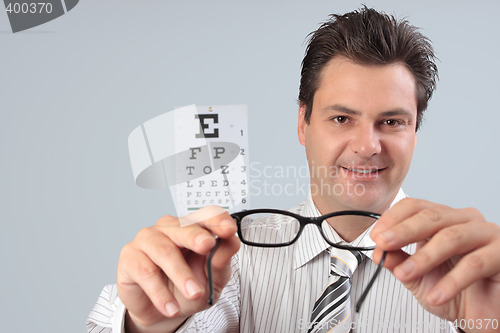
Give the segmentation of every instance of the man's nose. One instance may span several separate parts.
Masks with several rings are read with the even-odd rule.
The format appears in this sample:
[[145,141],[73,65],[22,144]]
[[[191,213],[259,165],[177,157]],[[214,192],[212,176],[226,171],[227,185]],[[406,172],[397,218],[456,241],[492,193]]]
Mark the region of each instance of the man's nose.
[[380,136],[376,129],[374,125],[370,124],[371,125],[365,124],[367,125],[361,125],[354,131],[353,136],[351,140],[351,148],[353,152],[363,158],[369,158],[380,153],[381,151]]

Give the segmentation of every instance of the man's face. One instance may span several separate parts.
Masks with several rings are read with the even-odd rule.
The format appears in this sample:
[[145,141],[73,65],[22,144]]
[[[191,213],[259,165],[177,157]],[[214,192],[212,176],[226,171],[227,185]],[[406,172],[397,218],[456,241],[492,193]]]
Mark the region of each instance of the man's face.
[[314,202],[322,213],[350,209],[366,210],[381,213],[388,208],[398,191],[409,169],[416,142],[416,134],[415,130],[417,113],[416,88],[414,78],[409,69],[402,63],[372,66],[360,65],[342,57],[335,57],[327,64],[321,74],[318,88],[314,96],[312,112],[309,125],[304,121],[305,105],[300,105],[298,131],[300,143],[305,146],[311,177],[311,190]]

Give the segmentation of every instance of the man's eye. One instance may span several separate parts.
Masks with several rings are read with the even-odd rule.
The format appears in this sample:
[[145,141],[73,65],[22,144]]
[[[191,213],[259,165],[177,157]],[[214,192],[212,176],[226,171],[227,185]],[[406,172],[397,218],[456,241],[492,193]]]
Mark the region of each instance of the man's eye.
[[333,120],[333,121],[340,124],[344,124],[348,122],[348,117],[344,116],[337,116],[331,119]]
[[394,119],[388,119],[383,122],[383,123],[389,126],[391,126],[391,127],[404,125],[403,121]]

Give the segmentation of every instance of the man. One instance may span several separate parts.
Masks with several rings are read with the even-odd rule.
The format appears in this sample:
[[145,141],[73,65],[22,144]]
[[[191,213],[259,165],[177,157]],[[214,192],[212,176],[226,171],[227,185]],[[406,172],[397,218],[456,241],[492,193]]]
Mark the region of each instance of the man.
[[[135,239],[123,248],[118,265],[117,287],[106,287],[89,317],[88,331],[162,332],[187,331],[231,332],[300,332],[333,330],[333,332],[448,332],[459,326],[467,332],[497,332],[500,309],[500,227],[488,222],[475,209],[456,209],[421,200],[404,198],[401,186],[409,168],[416,143],[416,132],[433,91],[437,72],[432,48],[427,39],[407,23],[365,7],[359,11],[334,16],[312,34],[303,63],[299,99],[298,138],[305,147],[311,176],[311,189],[309,198],[291,211],[303,216],[315,216],[345,210],[360,210],[384,213],[374,226],[374,220],[345,215],[336,220],[328,219],[333,239],[356,246],[370,246],[375,242],[377,249],[357,257],[356,265],[344,279],[349,286],[346,298],[358,299],[381,258],[383,250],[388,252],[384,268],[359,313],[338,307],[336,320],[325,320],[320,302],[323,291],[331,286],[330,279],[340,281],[342,275],[330,270],[334,251],[315,228],[307,228],[292,246],[264,249],[240,244],[233,219],[226,212],[189,227],[180,227],[178,219],[171,216],[162,217],[153,227],[141,230]],[[208,291],[205,264],[207,255],[216,244],[215,235],[223,240],[212,261],[216,304],[210,308],[207,303]],[[277,217],[279,223],[287,223],[287,217]]]

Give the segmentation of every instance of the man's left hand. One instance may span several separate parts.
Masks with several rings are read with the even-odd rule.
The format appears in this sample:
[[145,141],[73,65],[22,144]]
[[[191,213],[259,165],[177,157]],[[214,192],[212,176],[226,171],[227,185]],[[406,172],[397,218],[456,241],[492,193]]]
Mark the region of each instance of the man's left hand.
[[[456,209],[423,200],[408,198],[399,202],[382,215],[370,234],[377,246],[373,256],[375,262],[379,262],[384,251],[388,251],[384,267],[388,268],[413,294],[421,305],[431,313],[455,323],[468,323],[467,332],[498,332],[498,326],[495,330],[492,321],[500,322],[500,226],[486,221],[481,213],[474,208]],[[417,243],[417,250],[413,255],[409,255],[400,249],[410,243]]]

